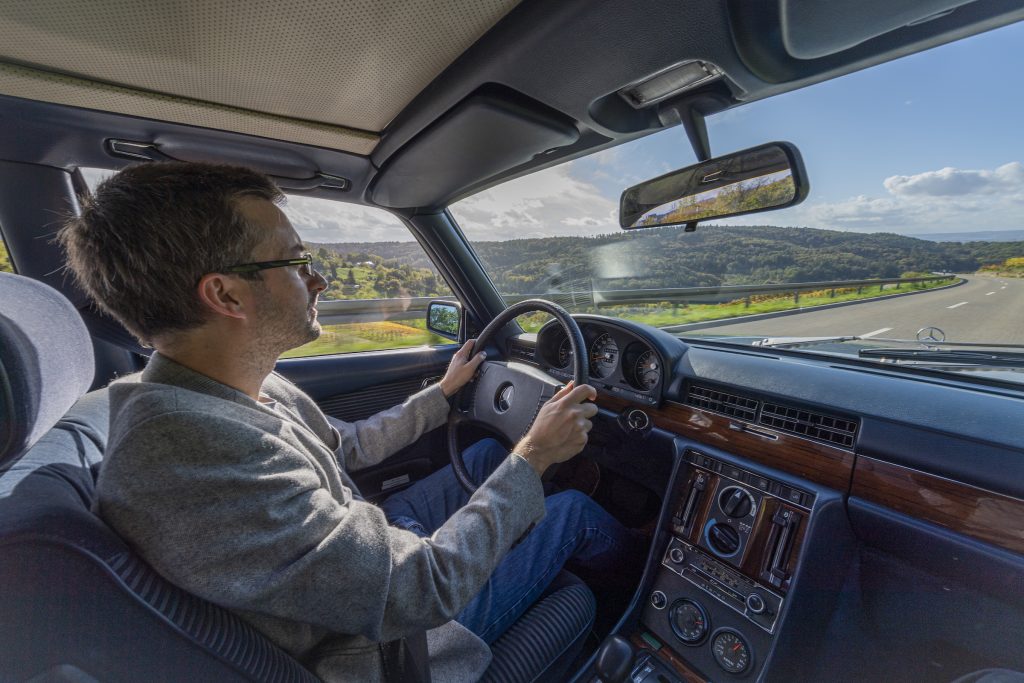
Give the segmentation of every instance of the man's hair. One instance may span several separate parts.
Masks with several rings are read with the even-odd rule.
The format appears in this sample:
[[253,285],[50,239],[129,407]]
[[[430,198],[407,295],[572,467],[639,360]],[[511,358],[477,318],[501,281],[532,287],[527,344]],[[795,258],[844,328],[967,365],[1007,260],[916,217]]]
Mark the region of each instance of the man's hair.
[[202,276],[251,260],[253,251],[266,236],[253,226],[239,210],[238,199],[254,196],[281,204],[285,197],[267,176],[243,167],[202,163],[162,162],[133,165],[102,181],[91,195],[81,198],[81,213],[69,219],[57,235],[77,280],[98,305],[145,343],[162,334],[196,328],[204,323],[207,316],[195,290]]

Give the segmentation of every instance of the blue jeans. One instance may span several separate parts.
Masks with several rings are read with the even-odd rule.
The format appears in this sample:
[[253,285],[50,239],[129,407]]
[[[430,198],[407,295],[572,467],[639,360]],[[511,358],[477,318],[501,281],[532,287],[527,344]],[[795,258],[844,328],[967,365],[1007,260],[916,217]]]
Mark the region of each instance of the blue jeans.
[[[569,559],[597,572],[615,572],[621,561],[636,548],[637,542],[630,532],[591,498],[574,489],[545,498],[546,515],[524,539],[507,553],[482,589],[455,618],[487,643],[492,643],[537,600]],[[381,507],[391,524],[425,537],[433,533],[458,509],[468,501],[469,496],[458,483],[450,465],[385,500]],[[483,482],[509,452],[493,439],[485,439],[467,449],[463,455],[467,468],[476,482]]]

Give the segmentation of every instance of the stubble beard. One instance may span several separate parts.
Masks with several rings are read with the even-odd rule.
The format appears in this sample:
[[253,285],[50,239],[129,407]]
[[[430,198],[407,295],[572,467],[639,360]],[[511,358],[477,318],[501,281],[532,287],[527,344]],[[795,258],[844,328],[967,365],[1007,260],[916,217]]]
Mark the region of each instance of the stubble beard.
[[261,317],[262,332],[260,336],[260,345],[268,356],[272,354],[275,359],[286,351],[293,349],[315,340],[322,335],[322,327],[319,321],[312,315],[313,301],[309,301],[308,307],[299,314],[294,311],[271,305],[264,308]]

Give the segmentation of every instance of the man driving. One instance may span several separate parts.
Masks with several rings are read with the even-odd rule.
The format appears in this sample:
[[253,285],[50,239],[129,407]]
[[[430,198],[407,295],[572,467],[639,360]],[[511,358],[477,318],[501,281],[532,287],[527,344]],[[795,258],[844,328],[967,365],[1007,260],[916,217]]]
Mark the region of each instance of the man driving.
[[471,379],[484,358],[468,341],[455,355],[441,382],[368,419],[350,424],[328,419],[308,396],[272,369],[281,353],[319,337],[316,302],[327,284],[279,205],[285,197],[267,177],[242,167],[173,162],[134,165],[104,181],[58,234],[76,278],[99,305],[154,351],[142,375],[110,385],[111,433],[97,488],[96,512],[164,577],[189,591],[236,612],[325,680],[384,680],[387,644],[426,630],[433,680],[476,680],[489,664],[489,645],[533,603],[568,560],[606,572],[637,543],[628,531],[590,498],[572,490],[545,497],[539,476],[551,465],[569,459],[584,448],[596,409],[594,388],[568,385],[543,406],[528,432],[510,453],[489,438],[468,449],[463,458],[481,486],[471,497],[462,491],[448,466],[375,506],[363,499],[348,473],[376,464],[446,422],[449,398]]

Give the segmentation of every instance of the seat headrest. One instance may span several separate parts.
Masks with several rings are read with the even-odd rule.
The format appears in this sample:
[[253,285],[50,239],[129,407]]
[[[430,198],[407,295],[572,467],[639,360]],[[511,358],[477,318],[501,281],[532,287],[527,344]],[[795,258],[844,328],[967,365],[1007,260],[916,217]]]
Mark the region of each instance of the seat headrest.
[[89,334],[80,316],[70,301],[52,287],[26,277],[0,272],[0,466],[19,456],[47,432],[90,387],[94,374],[93,348]]

